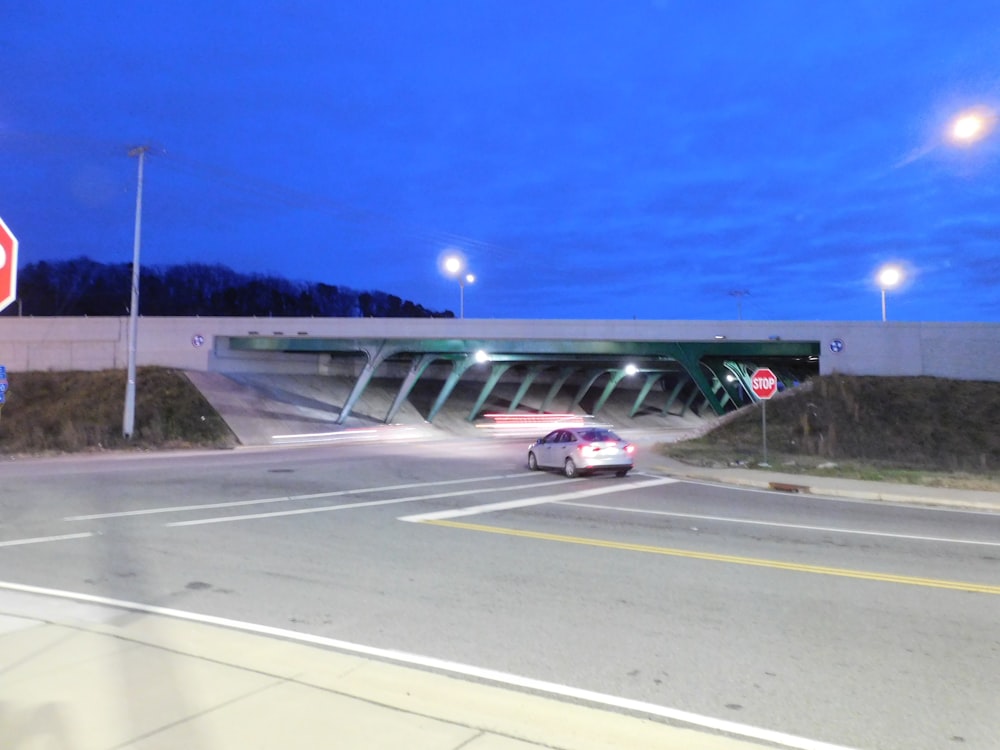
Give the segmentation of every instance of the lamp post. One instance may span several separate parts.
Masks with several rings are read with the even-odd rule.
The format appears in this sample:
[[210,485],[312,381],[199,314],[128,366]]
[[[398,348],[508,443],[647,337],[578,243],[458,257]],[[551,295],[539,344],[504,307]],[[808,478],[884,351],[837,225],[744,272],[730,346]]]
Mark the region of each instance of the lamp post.
[[889,265],[882,268],[878,275],[878,280],[881,290],[881,302],[882,322],[886,322],[887,318],[886,305],[886,290],[898,286],[903,277],[902,272],[898,267]]
[[464,288],[467,283],[470,284],[475,282],[476,278],[472,273],[466,272],[464,258],[458,255],[449,255],[444,262],[444,270],[451,276],[455,277],[459,284],[460,290],[460,318],[464,320]]
[[136,355],[138,328],[139,285],[140,271],[140,249],[143,179],[143,172],[145,155],[149,150],[149,146],[138,146],[128,152],[129,156],[138,157],[138,172],[135,217],[132,274],[129,314],[128,341],[127,378],[125,401],[123,412],[123,437],[130,440],[133,436],[135,419]]

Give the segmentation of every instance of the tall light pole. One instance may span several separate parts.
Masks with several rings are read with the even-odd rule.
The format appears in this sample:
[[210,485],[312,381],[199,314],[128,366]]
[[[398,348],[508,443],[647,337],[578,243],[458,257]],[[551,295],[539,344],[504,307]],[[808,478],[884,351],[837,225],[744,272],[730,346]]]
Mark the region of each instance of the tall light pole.
[[128,156],[138,156],[138,173],[134,236],[132,276],[130,304],[130,315],[128,333],[128,349],[127,380],[123,420],[123,436],[127,439],[131,439],[134,431],[135,411],[136,353],[138,328],[141,222],[144,159],[149,147],[139,146],[129,150]]
[[886,290],[890,288],[895,288],[903,280],[902,271],[896,266],[885,266],[880,271],[878,275],[878,280],[881,290],[881,302],[882,322],[886,322],[887,318],[886,303]]
[[464,258],[457,254],[453,254],[445,258],[444,263],[444,268],[448,275],[455,277],[459,284],[460,288],[460,318],[464,320],[464,288],[467,283],[471,284],[475,282],[476,278],[473,274],[466,272]]

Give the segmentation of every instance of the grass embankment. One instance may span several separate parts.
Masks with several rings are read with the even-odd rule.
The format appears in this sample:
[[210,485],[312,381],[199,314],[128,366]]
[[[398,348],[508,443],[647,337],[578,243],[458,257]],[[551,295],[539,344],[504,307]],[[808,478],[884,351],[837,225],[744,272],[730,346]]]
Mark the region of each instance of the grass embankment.
[[[956,381],[922,377],[898,378],[827,376],[776,396],[766,406],[768,463],[781,471],[1000,491],[1000,382]],[[238,442],[221,417],[181,372],[163,368],[139,368],[137,375],[135,425],[131,441],[122,436],[126,371],[10,373],[6,404],[0,410],[0,454],[44,454],[118,449],[229,448]],[[701,438],[661,445],[661,452],[684,462],[705,465],[757,466],[763,459],[761,407],[756,404],[723,417]]]
[[130,441],[123,437],[123,416],[127,377],[125,370],[111,370],[96,372],[44,372],[10,373],[6,402],[0,410],[0,454],[46,454],[108,449],[147,449],[205,447],[224,448],[236,445],[235,438],[224,421],[182,373],[169,369],[148,367],[137,370],[134,430]]
[[[1000,491],[1000,382],[958,381],[926,377],[855,377],[835,375],[817,378],[802,386],[775,396],[766,406],[767,464],[782,471]],[[722,417],[703,437],[660,447],[664,454],[692,464],[758,466],[763,459],[762,408],[759,404]]]

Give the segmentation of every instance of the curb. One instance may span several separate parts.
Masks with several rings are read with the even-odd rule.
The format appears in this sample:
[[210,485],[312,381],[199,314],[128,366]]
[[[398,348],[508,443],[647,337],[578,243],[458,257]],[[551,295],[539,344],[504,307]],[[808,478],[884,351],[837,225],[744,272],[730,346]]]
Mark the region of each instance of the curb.
[[777,478],[772,475],[762,475],[760,479],[735,476],[730,477],[714,473],[685,472],[667,468],[658,468],[657,472],[680,480],[750,488],[787,494],[807,494],[818,498],[825,497],[841,499],[916,505],[993,512],[1000,512],[1000,497],[993,502],[971,497],[962,497],[963,493],[976,491],[929,488],[923,493],[909,493],[882,489],[874,482],[871,487],[861,488],[831,487],[812,483],[807,475],[796,481],[787,481],[787,477]]

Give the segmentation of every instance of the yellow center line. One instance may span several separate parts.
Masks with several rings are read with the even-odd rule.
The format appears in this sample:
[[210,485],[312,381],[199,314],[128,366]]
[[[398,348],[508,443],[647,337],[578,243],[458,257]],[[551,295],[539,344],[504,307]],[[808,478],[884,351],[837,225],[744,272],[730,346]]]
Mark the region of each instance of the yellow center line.
[[720,554],[606,540],[500,527],[446,520],[429,520],[422,523],[453,528],[581,545],[735,564],[885,582],[989,594],[1000,595],[1000,585],[992,585],[890,574],[787,562],[757,558]]

